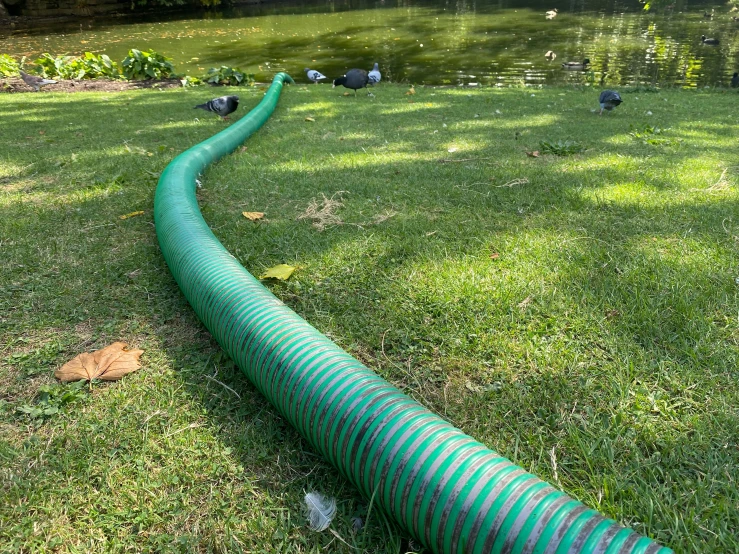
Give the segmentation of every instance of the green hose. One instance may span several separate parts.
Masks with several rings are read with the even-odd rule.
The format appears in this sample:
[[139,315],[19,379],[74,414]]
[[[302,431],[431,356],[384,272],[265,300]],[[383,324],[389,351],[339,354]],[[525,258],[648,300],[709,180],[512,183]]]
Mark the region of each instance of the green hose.
[[230,127],[179,155],[162,173],[155,195],[155,223],[161,249],[174,277],[199,318],[257,388],[310,443],[368,498],[374,495],[376,504],[435,553],[533,553],[667,554],[673,551],[661,546],[572,499],[461,432],[397,390],[305,322],[251,276],[219,242],[201,216],[196,197],[196,178],[208,165],[232,151],[265,123],[275,108],[284,82],[293,83],[287,74],[279,73],[257,107]]

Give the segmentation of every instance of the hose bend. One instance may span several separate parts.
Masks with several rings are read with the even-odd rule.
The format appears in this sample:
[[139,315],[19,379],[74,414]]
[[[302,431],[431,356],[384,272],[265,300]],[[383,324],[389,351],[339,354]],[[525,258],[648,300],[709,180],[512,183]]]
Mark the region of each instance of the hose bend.
[[372,496],[384,511],[435,553],[530,553],[668,554],[673,551],[661,546],[572,499],[466,435],[396,389],[330,341],[282,303],[245,270],[219,242],[202,217],[196,199],[196,178],[207,166],[232,151],[265,123],[275,108],[284,83],[293,81],[286,73],[279,73],[259,104],[235,124],[177,156],[162,173],[156,191],[154,207],[156,230],[162,253],[178,285],[202,322],[257,388],[310,443],[368,498]]

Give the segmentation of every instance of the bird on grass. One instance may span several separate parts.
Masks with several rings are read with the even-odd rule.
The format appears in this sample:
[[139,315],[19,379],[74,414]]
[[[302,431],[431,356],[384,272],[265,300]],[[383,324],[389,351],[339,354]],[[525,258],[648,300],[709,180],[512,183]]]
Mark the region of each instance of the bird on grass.
[[545,53],[545,58],[550,62],[556,59],[556,53],[550,50]]
[[735,72],[732,77],[731,82],[731,87],[734,88],[739,88],[739,73]]
[[381,80],[381,72],[379,71],[379,67],[378,63],[374,63],[373,69],[368,73],[369,84],[373,85],[379,83]]
[[713,38],[708,38],[704,35],[702,35],[701,39],[703,44],[712,45],[719,45],[720,42],[719,39]]
[[[355,68],[349,70],[346,74],[338,78],[333,81],[333,88],[340,85],[344,86],[346,88],[353,89],[356,97],[356,90],[367,87],[369,80],[368,72],[364,70]],[[372,94],[368,92],[368,96]]]
[[317,84],[319,80],[326,79],[326,76],[316,70],[309,69],[308,67],[304,69],[309,80]]
[[604,109],[610,111],[622,103],[622,100],[618,92],[610,90],[606,90],[601,92],[599,99],[599,101],[601,108],[599,115],[602,115]]
[[224,96],[213,99],[203,104],[194,106],[194,110],[198,108],[215,113],[225,120],[228,115],[236,111],[239,101],[239,97],[234,95],[229,96]]
[[564,70],[575,71],[583,71],[587,70],[590,63],[590,59],[586,58],[581,62],[566,62],[561,65]]
[[35,89],[37,93],[40,89],[40,87],[52,84],[56,84],[58,82],[54,80],[45,79],[37,76],[27,74],[24,71],[20,70],[20,74],[23,81],[29,86]]

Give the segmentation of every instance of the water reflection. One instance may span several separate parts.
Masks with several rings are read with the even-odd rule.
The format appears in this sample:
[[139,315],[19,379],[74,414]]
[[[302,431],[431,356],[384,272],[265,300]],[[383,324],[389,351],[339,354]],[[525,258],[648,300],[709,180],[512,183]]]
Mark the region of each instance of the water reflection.
[[[285,70],[300,78],[304,67],[315,67],[332,79],[352,67],[371,68],[373,62],[379,62],[385,79],[398,82],[457,85],[483,85],[587,83],[602,85],[725,86],[739,66],[739,26],[724,9],[708,20],[702,14],[712,7],[676,2],[674,8],[643,14],[641,3],[606,0],[572,0],[567,4],[514,0],[436,1],[428,0],[342,0],[249,6],[225,11],[203,13],[170,20],[152,19],[129,25],[96,20],[91,29],[62,29],[18,32],[0,39],[0,52],[33,57],[44,51],[60,53],[102,52],[121,60],[129,47],[152,48],[173,58],[179,71],[198,76],[213,65],[232,65],[256,73],[258,80],[269,80],[276,71]],[[563,72],[561,62],[590,58],[590,72]],[[720,38],[719,46],[703,45],[701,35]],[[548,20],[544,13],[556,6],[557,16]],[[558,55],[552,62],[543,56],[550,49]]]

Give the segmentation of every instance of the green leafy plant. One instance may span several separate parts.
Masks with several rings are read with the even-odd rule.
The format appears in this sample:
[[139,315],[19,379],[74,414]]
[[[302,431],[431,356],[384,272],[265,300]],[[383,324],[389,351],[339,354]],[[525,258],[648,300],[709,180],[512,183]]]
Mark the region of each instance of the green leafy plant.
[[192,87],[204,85],[204,81],[200,78],[188,75],[185,75],[180,81],[183,87]]
[[23,404],[16,407],[17,412],[24,414],[33,420],[42,421],[58,413],[63,406],[85,398],[88,395],[85,389],[86,381],[80,381],[67,385],[44,385],[40,387],[34,404]]
[[63,55],[55,57],[46,52],[34,62],[41,68],[42,75],[47,78],[76,79],[74,80],[91,79],[104,77],[114,79],[120,77],[120,71],[117,63],[112,61],[106,54],[99,55],[86,51],[82,57],[76,57]]
[[583,152],[586,148],[580,143],[576,141],[562,141],[552,142],[545,140],[539,142],[539,149],[542,154],[551,154],[559,156],[567,156]]
[[0,77],[19,76],[19,64],[10,56],[6,54],[0,54]]
[[238,68],[234,68],[226,66],[222,66],[218,68],[210,68],[207,73],[203,78],[207,83],[218,85],[229,85],[233,86],[246,85],[253,85],[255,81],[254,74],[245,73]]
[[128,56],[122,61],[123,73],[127,79],[135,80],[164,79],[174,76],[174,68],[170,59],[154,51],[141,51],[137,49],[132,49],[128,51]]
[[628,134],[637,140],[639,140],[644,144],[673,146],[680,143],[679,139],[669,138],[663,136],[665,132],[670,130],[647,125],[643,130],[639,131],[632,125],[630,125],[631,132]]

